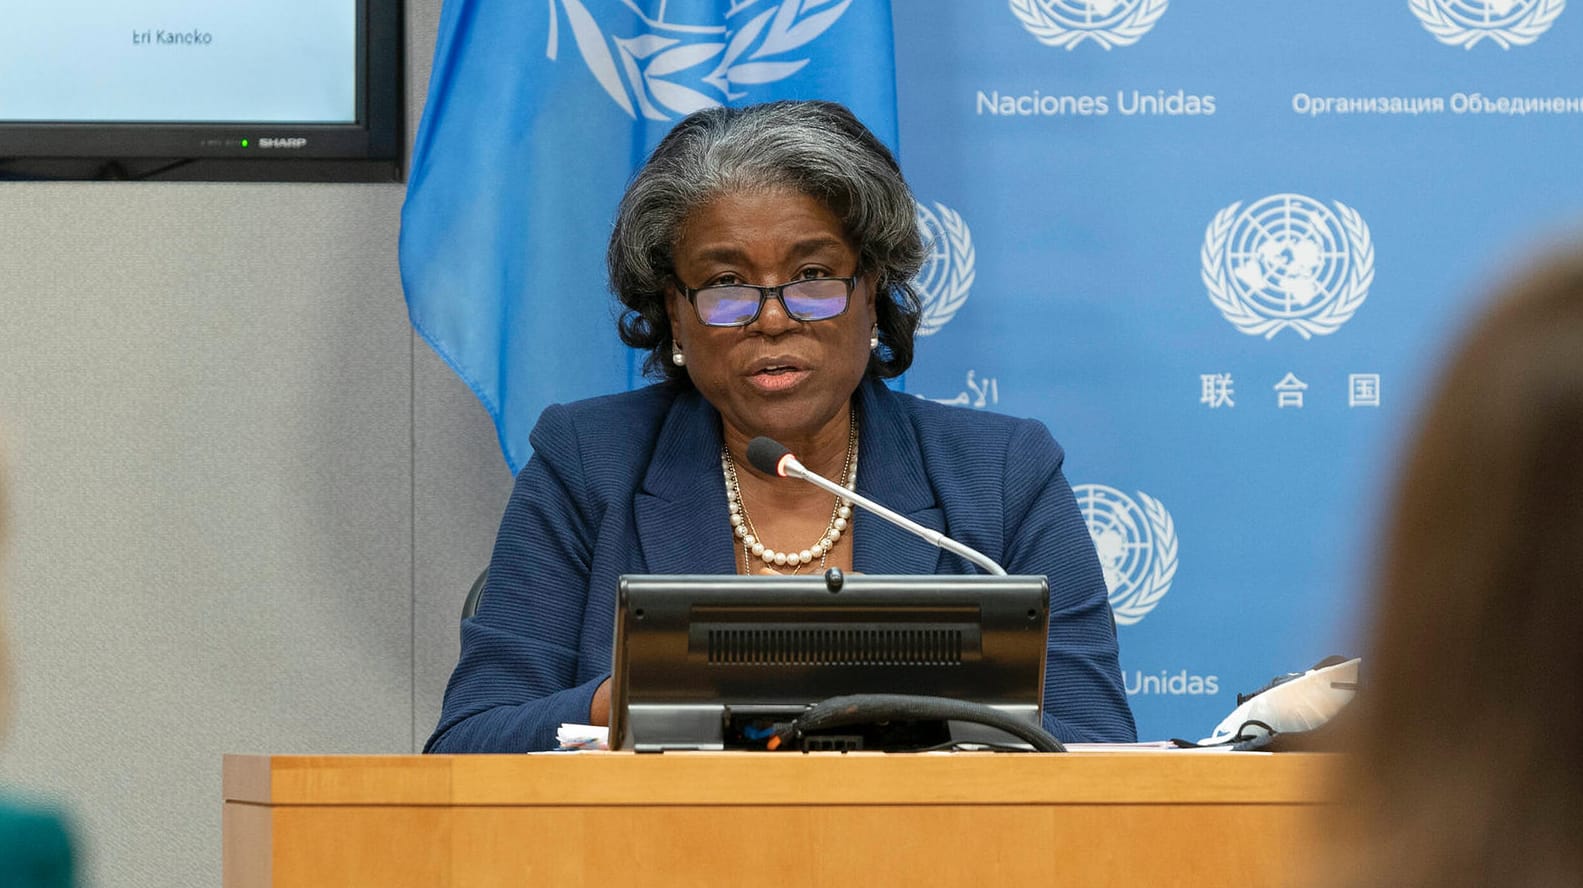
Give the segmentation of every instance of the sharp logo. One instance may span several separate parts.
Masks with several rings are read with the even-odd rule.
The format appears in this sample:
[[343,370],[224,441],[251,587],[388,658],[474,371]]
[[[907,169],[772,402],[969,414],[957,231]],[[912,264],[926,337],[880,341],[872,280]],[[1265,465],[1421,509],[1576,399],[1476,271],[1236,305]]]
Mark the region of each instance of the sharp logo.
[[293,138],[261,138],[258,142],[259,149],[301,149],[307,145],[308,139],[301,137]]

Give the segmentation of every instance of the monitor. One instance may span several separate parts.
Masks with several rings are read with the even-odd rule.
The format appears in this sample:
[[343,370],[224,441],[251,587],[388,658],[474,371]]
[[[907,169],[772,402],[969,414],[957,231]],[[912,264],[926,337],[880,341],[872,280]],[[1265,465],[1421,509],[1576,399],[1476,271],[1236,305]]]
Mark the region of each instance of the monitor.
[[[902,694],[949,698],[986,705],[1041,727],[1048,615],[1047,582],[1043,576],[881,576],[827,572],[823,575],[776,577],[700,575],[628,575],[620,578],[614,639],[610,746],[638,751],[764,749],[773,725],[787,722],[822,700],[852,694]],[[952,721],[939,725],[883,725],[860,731],[847,728],[821,748],[904,748],[971,743],[1019,745],[1015,737],[986,725]]]
[[0,179],[167,179],[297,181],[397,181],[402,177],[402,4],[393,0],[277,0],[267,3],[214,0],[52,0],[48,3],[13,3],[0,34]]

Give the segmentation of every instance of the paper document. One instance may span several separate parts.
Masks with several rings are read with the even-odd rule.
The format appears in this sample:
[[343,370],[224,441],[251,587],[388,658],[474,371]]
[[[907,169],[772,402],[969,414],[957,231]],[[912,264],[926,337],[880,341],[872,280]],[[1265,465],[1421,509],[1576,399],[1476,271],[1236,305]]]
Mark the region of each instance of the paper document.
[[594,749],[603,750],[608,749],[608,728],[603,726],[563,723],[557,729],[557,741],[561,749]]
[[1230,746],[1183,747],[1171,740],[1146,741],[1127,743],[1065,743],[1067,751],[1072,753],[1115,752],[1146,752],[1196,753],[1232,751]]

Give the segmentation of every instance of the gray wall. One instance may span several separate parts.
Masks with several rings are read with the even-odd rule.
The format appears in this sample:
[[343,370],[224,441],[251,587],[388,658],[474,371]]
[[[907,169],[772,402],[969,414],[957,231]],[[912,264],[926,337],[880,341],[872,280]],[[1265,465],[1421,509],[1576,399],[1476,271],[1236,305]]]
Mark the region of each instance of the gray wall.
[[[400,185],[93,183],[0,183],[0,432],[10,486],[12,535],[0,573],[11,645],[14,699],[10,734],[0,752],[0,785],[60,798],[79,819],[88,884],[103,886],[213,886],[219,884],[220,764],[223,752],[407,753],[422,747],[456,654],[456,617],[463,592],[484,562],[511,482],[484,411],[408,327],[396,266]],[[409,136],[421,108],[440,2],[408,2]]]

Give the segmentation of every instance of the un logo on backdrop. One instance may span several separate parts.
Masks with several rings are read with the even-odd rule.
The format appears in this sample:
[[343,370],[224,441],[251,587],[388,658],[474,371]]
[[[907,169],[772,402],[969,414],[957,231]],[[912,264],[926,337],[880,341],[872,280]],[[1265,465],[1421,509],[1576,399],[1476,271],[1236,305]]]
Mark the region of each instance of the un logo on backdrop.
[[1178,566],[1178,544],[1171,515],[1159,501],[1139,491],[1136,500],[1114,488],[1098,484],[1078,484],[1073,490],[1097,551],[1116,622],[1123,625],[1135,624],[1150,612],[1168,592]]
[[1550,27],[1563,11],[1566,0],[1409,0],[1409,6],[1427,30],[1443,43],[1470,49],[1481,40],[1488,39],[1504,49],[1531,44]]
[[959,214],[942,204],[935,202],[933,210],[919,201],[915,207],[917,223],[927,251],[924,264],[912,282],[922,304],[922,312],[917,335],[931,335],[948,323],[965,302],[975,278],[975,254],[970,230]]
[[1374,253],[1369,229],[1358,212],[1337,201],[1334,212],[1313,198],[1298,194],[1277,194],[1258,200],[1243,209],[1239,201],[1219,211],[1209,225],[1201,251],[1202,279],[1212,303],[1240,332],[1271,338],[1288,327],[1306,338],[1333,333],[1355,313],[1367,297],[1373,278]]
[[737,0],[728,14],[731,24],[717,25],[718,17],[690,21],[684,12],[667,15],[667,0],[625,0],[624,5],[637,12],[645,27],[636,34],[610,37],[581,0],[550,0],[547,58],[557,60],[562,15],[586,66],[610,97],[630,116],[666,120],[747,96],[747,87],[777,82],[798,73],[809,61],[793,52],[826,32],[845,12],[853,0],[782,0]]
[[1044,44],[1072,49],[1085,40],[1091,40],[1107,50],[1115,46],[1130,46],[1151,29],[1166,10],[1169,0],[1010,0],[1010,9],[1028,31]]

